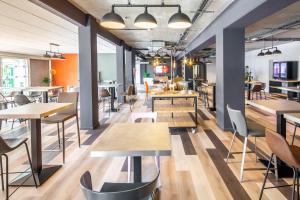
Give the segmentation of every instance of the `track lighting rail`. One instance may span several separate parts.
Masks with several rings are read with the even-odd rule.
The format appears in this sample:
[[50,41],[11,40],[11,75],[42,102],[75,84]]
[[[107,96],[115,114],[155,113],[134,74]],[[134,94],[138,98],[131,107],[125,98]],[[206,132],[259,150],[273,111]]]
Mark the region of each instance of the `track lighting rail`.
[[173,7],[181,9],[181,6],[178,4],[166,4],[162,3],[164,4],[114,4],[112,5],[112,9],[116,8],[117,7],[145,7],[143,8],[147,7],[149,8],[150,7]]

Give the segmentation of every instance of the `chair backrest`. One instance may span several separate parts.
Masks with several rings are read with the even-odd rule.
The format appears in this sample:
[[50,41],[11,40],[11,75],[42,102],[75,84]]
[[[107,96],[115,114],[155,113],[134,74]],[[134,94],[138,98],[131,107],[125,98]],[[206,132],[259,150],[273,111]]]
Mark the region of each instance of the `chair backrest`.
[[246,122],[245,118],[243,114],[240,110],[236,110],[232,109],[228,104],[227,107],[227,108],[230,120],[234,130],[235,131],[240,135],[244,137],[247,137],[248,135],[248,131]]
[[292,153],[290,147],[285,138],[278,133],[273,131],[269,129],[267,129],[266,132],[266,141],[269,147],[273,153],[283,161],[289,165],[291,166],[298,167],[300,166],[300,164]]
[[132,122],[135,123],[137,119],[147,119],[145,118],[152,119],[155,123],[157,120],[157,112],[133,112],[131,115]]
[[261,86],[261,90],[265,90],[266,87],[266,83],[263,83],[262,81]]
[[81,176],[80,182],[81,188],[83,192],[86,199],[89,200],[142,200],[151,195],[155,191],[157,182],[159,176],[159,172],[157,175],[155,179],[148,183],[142,186],[134,188],[134,189],[120,191],[108,192],[102,192],[94,191],[92,187],[91,173],[88,171]]
[[0,101],[1,103],[6,102],[8,102],[6,98],[5,97],[1,91],[0,93]]
[[29,92],[29,95],[32,96],[41,96],[42,94],[42,92],[37,91],[36,91]]
[[99,97],[105,98],[106,97],[110,97],[111,96],[108,90],[104,88],[100,88],[99,91]]
[[0,155],[10,152],[12,150],[10,146],[8,146],[4,139],[3,140],[2,136],[0,136]]
[[78,92],[62,92],[58,94],[58,103],[73,103],[73,105],[69,107],[70,108],[64,110],[58,113],[63,114],[73,115],[77,114],[78,97]]
[[133,95],[134,90],[134,86],[133,85],[129,85],[127,89],[127,93],[126,91],[127,95]]
[[259,92],[263,89],[262,88],[261,84],[255,84],[254,86],[253,84],[252,91],[253,92]]
[[25,105],[31,103],[27,96],[26,96],[22,94],[18,94],[14,96],[14,100],[15,104],[19,105],[17,106]]

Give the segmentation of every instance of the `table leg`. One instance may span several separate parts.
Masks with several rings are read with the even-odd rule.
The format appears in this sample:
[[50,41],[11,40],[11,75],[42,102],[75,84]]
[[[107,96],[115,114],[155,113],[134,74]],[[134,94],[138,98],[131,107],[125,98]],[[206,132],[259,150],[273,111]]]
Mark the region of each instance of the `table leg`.
[[134,181],[135,183],[142,182],[142,165],[141,156],[135,156],[134,158],[133,156],[134,164]]
[[213,107],[210,108],[210,111],[216,111],[216,86],[213,86]]
[[286,137],[286,119],[285,119],[283,114],[277,114],[277,133],[278,133],[284,137],[285,139]]
[[195,114],[195,127],[197,127],[197,97],[194,98]]
[[300,93],[298,91],[297,94],[297,102],[300,102]]
[[155,99],[156,98],[152,97],[152,112],[154,112],[154,103]]
[[247,100],[251,100],[251,84],[248,83],[247,85],[248,89],[247,94]]
[[[43,166],[42,161],[42,155],[41,134],[41,119],[30,119],[31,139],[31,157],[33,170],[35,174],[36,180],[38,185],[41,185],[57,171],[61,166],[62,165],[51,165]],[[15,186],[19,185],[24,182],[24,186],[35,186],[34,181],[31,175],[31,174],[28,169],[28,173],[25,173],[18,176],[14,179],[12,181],[10,184],[11,186]]]
[[[171,98],[171,103],[172,107],[174,104],[174,100],[175,99]],[[174,116],[173,111],[171,114],[172,119]]]
[[44,91],[43,93],[42,91],[43,97],[42,96],[43,99],[43,103],[48,103],[48,91]]
[[117,110],[114,106],[115,94],[115,88],[113,87],[109,87],[109,89],[111,96],[111,112],[117,112]]

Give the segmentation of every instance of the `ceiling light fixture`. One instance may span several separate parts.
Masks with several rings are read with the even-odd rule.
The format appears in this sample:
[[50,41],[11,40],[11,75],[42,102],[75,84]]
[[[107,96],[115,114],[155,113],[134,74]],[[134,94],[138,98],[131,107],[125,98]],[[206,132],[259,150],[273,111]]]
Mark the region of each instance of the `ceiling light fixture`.
[[179,5],[178,12],[171,16],[168,22],[168,26],[169,28],[178,29],[182,29],[189,28],[192,24],[190,18],[185,14],[181,12],[181,8]]
[[113,29],[121,29],[125,28],[125,23],[123,19],[120,15],[116,14],[114,10],[114,5],[111,12],[104,15],[101,20],[100,25],[106,28]]
[[259,56],[264,56],[266,54],[262,52],[264,51],[260,50],[262,51],[256,55]]
[[154,58],[159,59],[162,57],[157,53],[154,55]]
[[276,46],[275,49],[272,53],[275,54],[282,54],[282,53]]
[[59,46],[61,45],[53,43],[52,43],[48,44],[50,45],[50,49],[51,50],[47,51],[46,52],[43,56],[44,58],[53,59],[59,59],[63,60],[67,59],[63,56],[63,54],[59,52]]
[[146,5],[145,7],[145,12],[137,16],[135,20],[134,25],[141,28],[150,29],[157,27],[157,22],[155,18],[150,14],[148,13],[148,9]]

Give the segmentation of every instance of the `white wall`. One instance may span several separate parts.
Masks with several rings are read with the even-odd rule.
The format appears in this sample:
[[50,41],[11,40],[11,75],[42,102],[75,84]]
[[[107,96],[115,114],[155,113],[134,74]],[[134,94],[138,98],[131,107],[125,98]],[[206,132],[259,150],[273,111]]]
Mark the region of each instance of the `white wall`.
[[[282,52],[282,54],[276,55],[266,56],[260,57],[256,55],[261,51],[257,50],[246,52],[245,57],[245,66],[249,66],[251,70],[254,80],[258,80],[259,81],[264,82],[268,85],[267,86],[266,90],[268,90],[269,80],[272,79],[272,68],[273,62],[280,61],[298,61],[300,64],[300,42],[293,42],[285,44],[281,45],[278,45],[278,47]],[[298,68],[298,80],[300,77],[300,71]]]
[[216,81],[216,61],[215,59],[211,59],[213,63],[211,64],[207,64],[207,77],[208,83],[215,83]]

